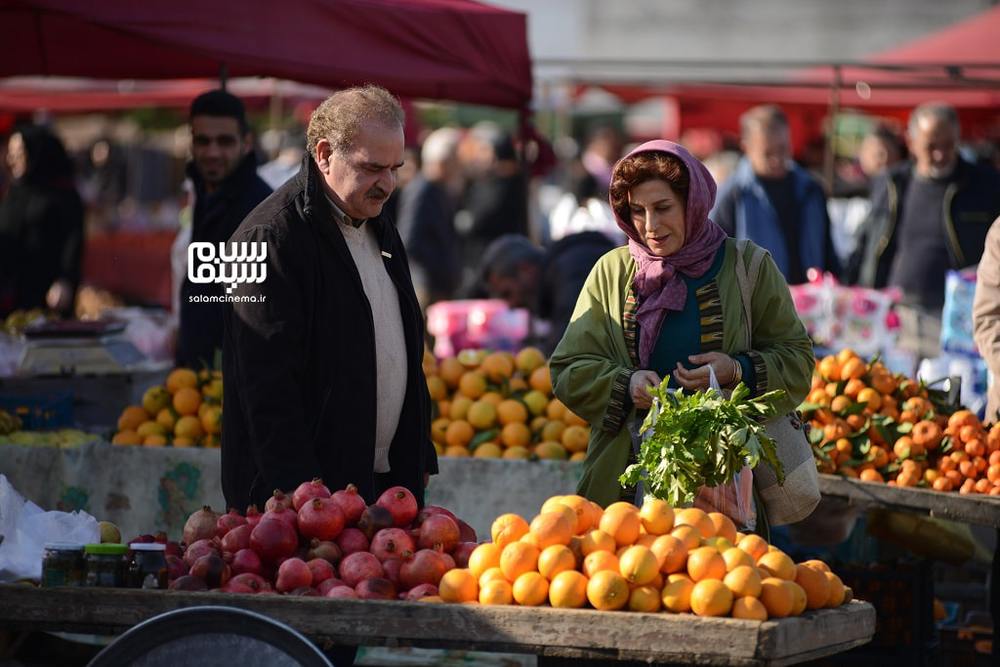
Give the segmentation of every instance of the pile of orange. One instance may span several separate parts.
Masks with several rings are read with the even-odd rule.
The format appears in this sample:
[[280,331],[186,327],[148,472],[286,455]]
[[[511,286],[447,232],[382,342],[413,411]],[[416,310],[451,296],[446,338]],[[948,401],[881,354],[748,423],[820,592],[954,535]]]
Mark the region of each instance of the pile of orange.
[[457,356],[437,360],[429,351],[425,352],[423,366],[434,408],[430,435],[440,456],[517,459],[584,460],[591,432],[588,422],[570,411],[552,395],[551,377],[545,357],[538,348],[527,347],[516,353],[465,350]]
[[164,385],[152,386],[144,393],[141,404],[127,406],[118,418],[117,431],[112,440],[114,445],[139,445],[155,447],[171,446],[176,447],[203,447],[216,448],[220,446],[222,419],[223,382],[221,372],[205,370],[198,372],[188,368],[176,368],[170,372]]
[[739,533],[731,520],[724,515],[693,508],[675,510],[662,500],[648,499],[641,508],[620,501],[604,509],[578,495],[550,497],[530,523],[516,514],[501,515],[491,526],[492,542],[479,545],[469,558],[468,567],[446,572],[439,585],[439,595],[426,600],[491,605],[550,606],[556,608],[592,608],[603,611],[667,612],[761,620],[798,615],[808,610],[839,606],[852,599],[853,594],[822,560],[795,564],[791,558],[756,535]]
[[1000,495],[1000,429],[987,430],[974,414],[964,409],[949,414],[946,407],[932,401],[927,387],[916,381],[891,372],[879,361],[868,362],[849,349],[817,361],[811,390],[800,410],[811,426],[810,436],[820,471],[893,486],[929,488],[937,490]]

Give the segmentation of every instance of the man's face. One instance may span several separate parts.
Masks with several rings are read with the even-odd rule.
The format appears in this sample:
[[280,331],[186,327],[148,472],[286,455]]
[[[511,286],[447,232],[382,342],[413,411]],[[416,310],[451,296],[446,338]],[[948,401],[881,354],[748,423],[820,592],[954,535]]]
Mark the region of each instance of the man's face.
[[914,157],[916,174],[925,178],[944,178],[951,174],[958,160],[957,146],[959,137],[957,129],[948,121],[929,116],[920,119],[914,132],[909,134],[909,147]]
[[334,151],[328,140],[322,140],[318,143],[314,157],[328,187],[332,192],[344,213],[357,220],[377,217],[397,184],[398,171],[404,164],[404,137],[402,127],[386,125],[376,121],[365,121],[361,126],[353,144],[344,154]]
[[217,187],[235,170],[242,159],[248,153],[250,146],[248,137],[241,135],[238,121],[234,118],[228,117],[200,115],[194,117],[191,122],[192,136],[192,155],[195,166],[203,179],[210,188]]
[[492,298],[502,299],[512,308],[531,308],[534,304],[538,278],[537,269],[530,265],[523,265],[515,276],[502,276],[492,272],[487,279],[488,290]]
[[22,136],[16,133],[9,138],[6,158],[8,167],[13,178],[16,179],[23,177],[27,170],[28,165],[27,156]]
[[754,172],[759,177],[776,179],[785,177],[788,170],[788,162],[791,158],[790,138],[788,128],[769,129],[761,127],[757,127],[750,130],[749,134],[743,139],[743,148]]

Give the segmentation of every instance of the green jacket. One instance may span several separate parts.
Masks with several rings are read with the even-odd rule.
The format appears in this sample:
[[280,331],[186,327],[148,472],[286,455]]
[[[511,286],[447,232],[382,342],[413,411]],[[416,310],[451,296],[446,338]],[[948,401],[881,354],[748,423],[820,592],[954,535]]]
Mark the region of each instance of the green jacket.
[[[550,361],[554,393],[568,408],[591,423],[591,436],[578,493],[604,506],[620,499],[622,490],[617,479],[627,465],[632,445],[627,423],[636,415],[627,391],[632,373],[638,369],[635,310],[637,305],[632,285],[637,266],[625,246],[607,253],[596,263],[580,294],[572,319]],[[752,310],[753,326],[750,349],[746,346],[745,325],[736,273],[736,242],[727,239],[724,246],[725,258],[717,278],[696,291],[701,312],[702,352],[721,351],[730,354],[747,353],[753,362],[756,378],[755,394],[774,389],[784,389],[789,397],[781,412],[791,412],[807,395],[814,364],[813,348],[804,326],[798,317],[786,282],[769,254],[762,263],[753,294]],[[749,264],[754,244],[748,242],[744,261]]]

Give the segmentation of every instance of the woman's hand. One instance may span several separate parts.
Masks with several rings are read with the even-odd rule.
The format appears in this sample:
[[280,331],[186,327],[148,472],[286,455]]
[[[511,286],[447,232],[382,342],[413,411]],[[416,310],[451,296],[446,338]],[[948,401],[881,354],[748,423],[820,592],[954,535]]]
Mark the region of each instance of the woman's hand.
[[709,388],[710,384],[709,366],[714,370],[718,382],[721,387],[726,387],[732,384],[736,376],[736,361],[731,357],[719,351],[689,356],[689,361],[693,364],[700,364],[695,369],[687,370],[678,363],[673,374],[679,385],[689,391],[703,390]]
[[630,380],[629,389],[630,396],[635,407],[639,409],[647,409],[651,406],[652,398],[647,389],[652,386],[657,386],[661,383],[661,379],[655,372],[648,370],[637,370],[632,375]]

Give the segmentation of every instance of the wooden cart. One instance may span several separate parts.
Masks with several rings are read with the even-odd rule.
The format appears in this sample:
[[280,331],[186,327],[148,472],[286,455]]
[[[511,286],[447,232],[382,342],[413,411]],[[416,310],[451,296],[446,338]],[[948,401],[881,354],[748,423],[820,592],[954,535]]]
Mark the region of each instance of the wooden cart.
[[168,592],[121,589],[71,588],[41,589],[24,585],[0,585],[0,628],[101,633],[118,633],[163,612],[197,605],[227,605],[261,613],[291,626],[323,646],[334,644],[378,646],[412,646],[525,653],[593,662],[631,661],[715,665],[789,665],[841,652],[868,642],[874,634],[875,610],[870,604],[856,600],[838,608],[811,612],[799,617],[761,622],[722,618],[702,618],[691,615],[623,613],[519,607],[338,600],[280,596]]

